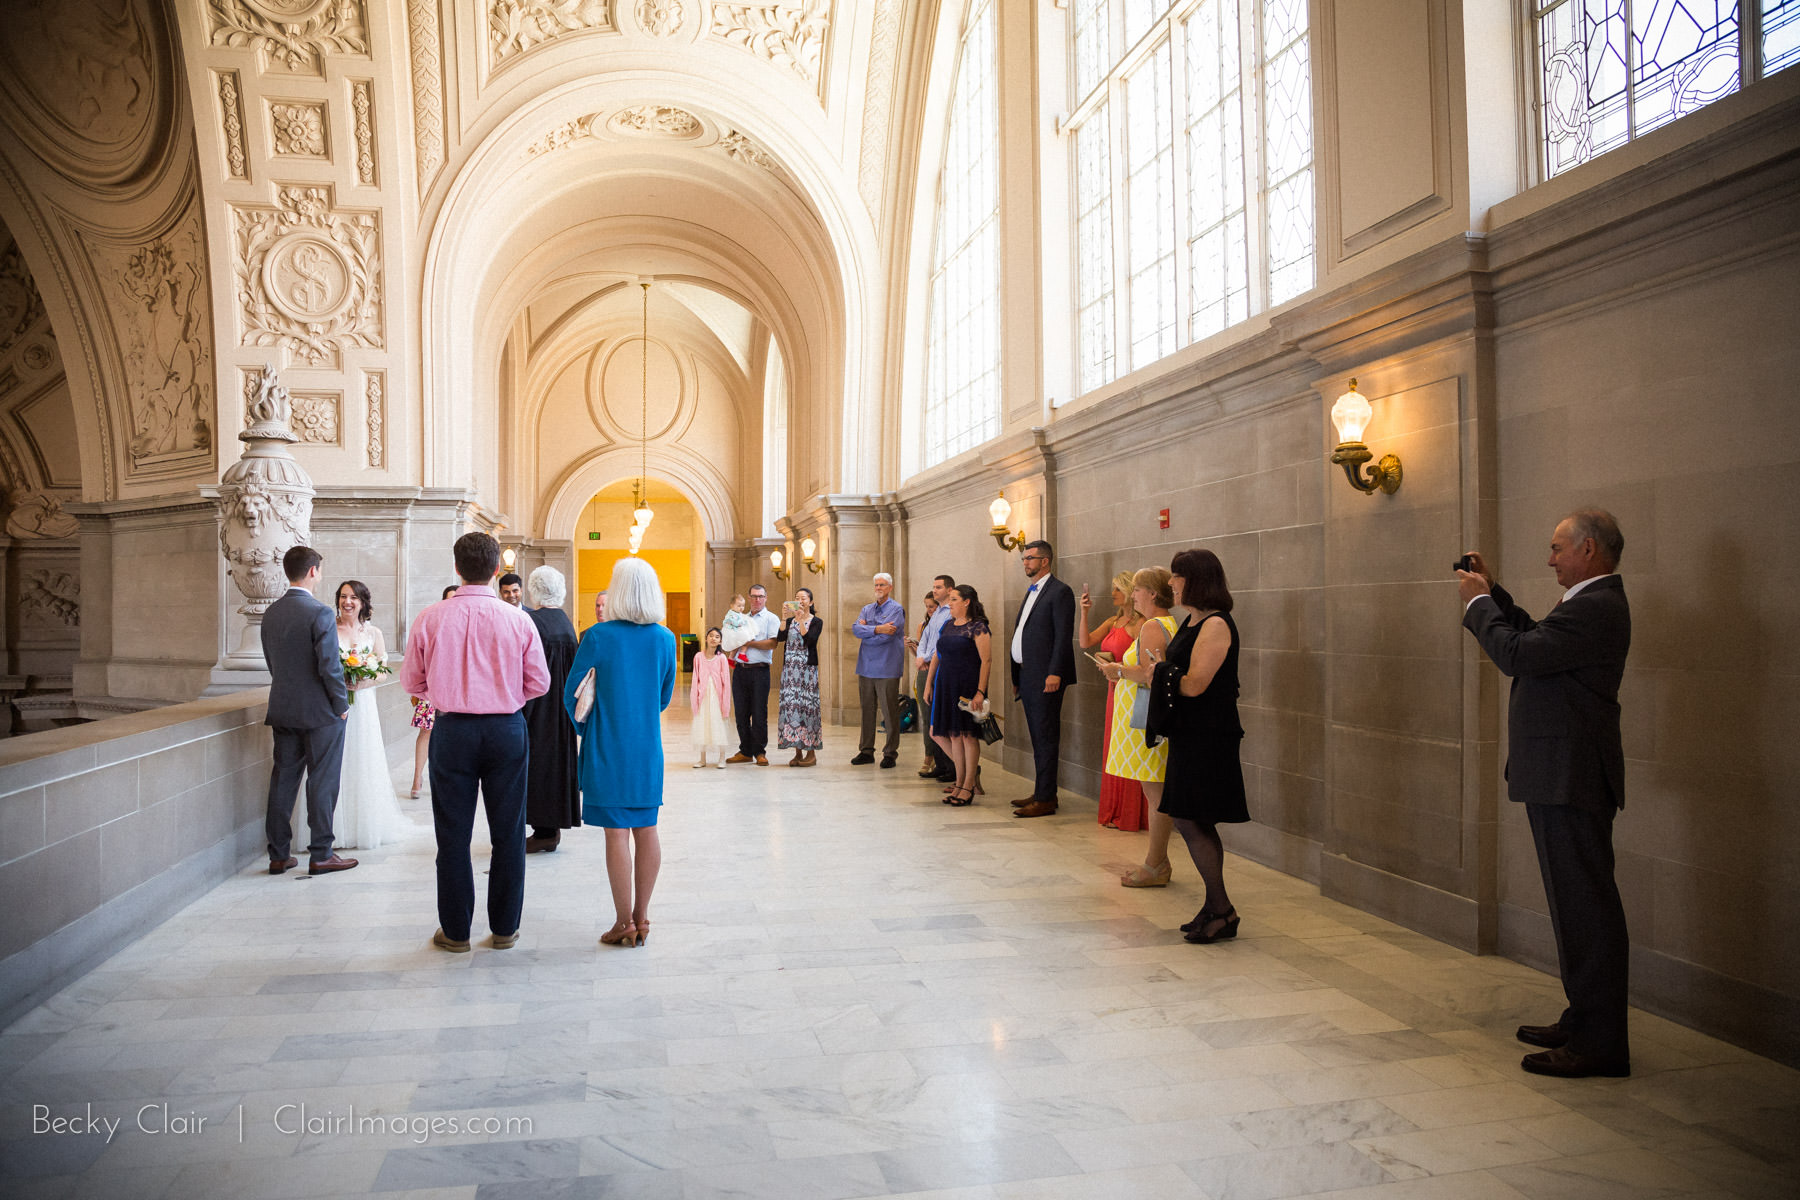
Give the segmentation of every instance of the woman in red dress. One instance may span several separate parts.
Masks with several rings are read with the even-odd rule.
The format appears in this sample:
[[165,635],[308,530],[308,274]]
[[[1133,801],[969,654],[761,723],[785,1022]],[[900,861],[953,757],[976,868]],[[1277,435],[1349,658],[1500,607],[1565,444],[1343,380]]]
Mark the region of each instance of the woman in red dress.
[[[1143,618],[1135,612],[1131,602],[1132,572],[1122,571],[1111,582],[1111,595],[1116,612],[1090,631],[1088,626],[1093,602],[1085,586],[1079,600],[1082,623],[1080,638],[1084,651],[1099,645],[1099,657],[1118,662],[1136,637]],[[1103,771],[1097,818],[1102,826],[1133,832],[1145,829],[1147,822],[1147,804],[1140,782],[1115,776]],[[1105,763],[1109,755],[1114,684],[1109,682],[1104,711],[1101,763]]]

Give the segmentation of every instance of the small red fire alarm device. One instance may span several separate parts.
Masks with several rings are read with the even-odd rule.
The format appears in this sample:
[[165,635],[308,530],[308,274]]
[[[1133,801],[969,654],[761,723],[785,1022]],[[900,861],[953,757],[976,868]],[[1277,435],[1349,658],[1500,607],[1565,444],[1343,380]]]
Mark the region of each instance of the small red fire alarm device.
[[1162,508],[1159,514],[1159,528],[1165,530],[1170,529],[1170,510],[1167,508]]

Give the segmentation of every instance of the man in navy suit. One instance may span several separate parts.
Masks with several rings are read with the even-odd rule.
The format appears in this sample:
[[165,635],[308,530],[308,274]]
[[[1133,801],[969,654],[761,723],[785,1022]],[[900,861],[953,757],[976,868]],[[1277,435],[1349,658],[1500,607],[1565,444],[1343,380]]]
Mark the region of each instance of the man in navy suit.
[[1562,1077],[1629,1076],[1627,1013],[1629,940],[1614,874],[1612,821],[1624,802],[1624,768],[1618,695],[1630,641],[1629,607],[1617,568],[1624,546],[1616,520],[1604,510],[1588,509],[1565,516],[1553,533],[1549,561],[1564,595],[1544,618],[1534,621],[1494,582],[1479,554],[1469,554],[1473,571],[1457,571],[1465,612],[1463,622],[1498,668],[1513,680],[1509,702],[1507,779],[1510,800],[1524,804],[1536,847],[1568,1006],[1554,1025],[1519,1027],[1518,1040],[1546,1049],[1525,1056],[1521,1065],[1527,1072]]
[[298,864],[290,854],[292,812],[303,771],[306,777],[308,823],[310,828],[309,874],[318,875],[355,868],[357,861],[334,853],[333,823],[340,779],[348,701],[333,610],[311,594],[320,577],[321,555],[309,546],[290,547],[282,559],[290,589],[266,610],[261,625],[261,644],[272,679],[266,722],[273,730],[273,758],[266,819],[271,874],[279,875]]
[[1046,540],[1027,543],[1021,560],[1030,584],[1009,637],[1009,660],[1014,699],[1021,705],[1032,744],[1035,774],[1033,795],[1014,802],[1016,817],[1048,816],[1057,812],[1061,709],[1066,688],[1075,682],[1074,640],[1075,600],[1070,586],[1052,576],[1053,549]]

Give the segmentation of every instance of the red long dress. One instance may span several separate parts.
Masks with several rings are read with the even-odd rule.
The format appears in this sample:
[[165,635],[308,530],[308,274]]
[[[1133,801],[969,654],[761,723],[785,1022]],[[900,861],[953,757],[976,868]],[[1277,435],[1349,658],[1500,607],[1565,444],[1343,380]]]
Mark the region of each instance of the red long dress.
[[[1125,831],[1141,831],[1147,825],[1147,802],[1140,782],[1103,773],[1098,806],[1098,822]],[[1100,649],[1112,654],[1114,661],[1121,661],[1134,639],[1123,627],[1115,626],[1102,640]],[[1114,683],[1109,682],[1103,728],[1102,762],[1106,762],[1110,749],[1111,718]]]

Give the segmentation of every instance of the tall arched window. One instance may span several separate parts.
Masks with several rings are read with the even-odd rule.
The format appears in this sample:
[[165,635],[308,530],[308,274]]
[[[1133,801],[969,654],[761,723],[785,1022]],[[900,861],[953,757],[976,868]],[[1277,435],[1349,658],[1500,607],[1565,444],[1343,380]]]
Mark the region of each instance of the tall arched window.
[[924,465],[938,463],[998,435],[1000,423],[999,249],[997,224],[999,155],[994,0],[970,0],[958,53],[939,185],[929,287]]
[[1308,0],[1072,0],[1073,116],[1077,391],[1088,391],[1310,289],[1316,283]]

